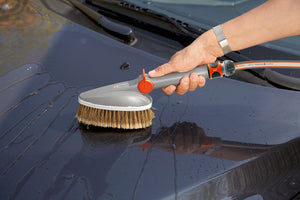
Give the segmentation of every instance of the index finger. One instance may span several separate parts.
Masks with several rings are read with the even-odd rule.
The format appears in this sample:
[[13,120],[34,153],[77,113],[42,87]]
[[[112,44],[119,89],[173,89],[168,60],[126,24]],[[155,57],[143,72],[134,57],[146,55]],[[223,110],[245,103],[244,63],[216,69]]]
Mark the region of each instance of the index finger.
[[151,77],[159,77],[165,75],[169,73],[177,71],[168,63],[166,63],[162,65],[153,70],[148,72],[148,75]]

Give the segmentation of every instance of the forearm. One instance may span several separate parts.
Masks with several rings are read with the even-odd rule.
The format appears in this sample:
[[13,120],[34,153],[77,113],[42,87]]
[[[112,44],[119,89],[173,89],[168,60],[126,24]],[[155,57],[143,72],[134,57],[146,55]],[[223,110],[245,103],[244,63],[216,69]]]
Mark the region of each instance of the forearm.
[[[300,0],[269,0],[269,1],[251,10],[246,13],[231,20],[221,25],[225,36],[232,51],[240,50],[266,42],[282,38],[296,35],[300,35]],[[148,73],[150,77],[158,77],[173,72],[182,72],[190,70],[197,66],[213,62],[215,61],[217,57],[223,56],[223,51],[212,28],[199,37],[187,47],[175,53],[168,62],[151,71]],[[175,91],[179,94],[183,94],[188,90],[193,91],[197,85],[200,87],[204,86],[205,82],[204,77],[195,77],[191,75],[190,77],[184,77],[178,86],[170,86],[164,89],[164,93],[171,94]]]
[[286,37],[298,35],[300,34],[300,0],[269,0],[269,1],[253,9],[246,13],[223,24],[222,25],[223,31],[227,39],[232,51],[244,49],[252,46],[270,41],[275,40]]

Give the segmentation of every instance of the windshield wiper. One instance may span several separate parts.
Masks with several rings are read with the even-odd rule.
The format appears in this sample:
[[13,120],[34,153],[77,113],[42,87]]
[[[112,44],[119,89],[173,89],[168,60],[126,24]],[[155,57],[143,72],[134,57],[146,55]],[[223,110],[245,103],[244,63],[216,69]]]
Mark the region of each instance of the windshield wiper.
[[[93,9],[119,21],[123,21],[126,23],[134,25],[141,28],[173,39],[179,42],[185,46],[188,45],[207,30],[197,26],[183,22],[167,15],[150,9],[141,7],[123,0],[85,0],[86,3]],[[224,55],[224,59],[229,59],[235,61],[239,61],[248,60],[250,59],[237,52],[232,52],[228,55]]]
[[81,3],[76,0],[67,0],[71,3],[77,8],[98,24],[105,30],[112,35],[113,35],[126,42],[127,43],[131,44],[131,45],[135,43],[136,39],[134,35],[133,31],[130,27],[119,24],[112,21],[90,8]]
[[120,21],[124,21],[130,23],[130,24],[135,23],[135,25],[140,26],[144,29],[174,38],[175,39],[186,45],[188,44],[200,35],[206,31],[201,28],[192,25],[181,21],[150,9],[137,6],[133,4],[126,1],[118,0],[86,0],[86,3],[92,8],[97,11],[102,13],[106,13],[109,17],[114,18]]

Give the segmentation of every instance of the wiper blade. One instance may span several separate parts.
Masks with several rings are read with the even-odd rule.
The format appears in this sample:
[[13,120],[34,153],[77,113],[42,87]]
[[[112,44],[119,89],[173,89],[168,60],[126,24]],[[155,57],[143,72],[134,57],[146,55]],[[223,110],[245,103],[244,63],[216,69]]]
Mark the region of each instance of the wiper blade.
[[[100,11],[113,18],[115,17],[118,20],[122,20],[128,23],[133,24],[137,26],[142,26],[141,28],[164,36],[170,38],[179,42],[185,46],[188,45],[207,30],[203,29],[200,27],[180,21],[165,14],[146,8],[140,7],[126,1],[122,0],[86,0],[84,1],[97,11]],[[238,52],[232,52],[228,54],[223,56],[225,59],[229,59],[235,61],[250,60],[245,56],[244,56]]]
[[[147,25],[151,32],[152,27],[160,29],[157,31],[161,34],[160,30],[166,31],[168,36],[171,33],[181,39],[184,40],[189,40],[184,42],[189,44],[189,43],[200,35],[206,31],[198,27],[183,22],[170,17],[162,13],[149,9],[140,7],[126,1],[120,0],[86,0],[86,3],[90,4],[96,10],[106,11],[115,14],[111,17],[118,15],[118,20],[123,20],[126,18],[141,24]],[[143,28],[148,29],[144,26]],[[186,38],[183,39],[182,36]]]
[[136,40],[133,30],[129,27],[116,23],[108,19],[104,16],[100,14],[92,9],[79,2],[76,0],[67,0],[71,3],[77,8],[97,23],[105,30],[111,34],[132,45]]
[[150,9],[143,9],[142,11],[148,14],[152,15],[168,22],[172,24],[179,30],[183,33],[193,38],[197,38],[199,35],[203,33],[203,31],[202,29],[198,29],[192,26],[185,23],[183,23],[179,21],[174,18],[172,18],[166,15],[155,11]]

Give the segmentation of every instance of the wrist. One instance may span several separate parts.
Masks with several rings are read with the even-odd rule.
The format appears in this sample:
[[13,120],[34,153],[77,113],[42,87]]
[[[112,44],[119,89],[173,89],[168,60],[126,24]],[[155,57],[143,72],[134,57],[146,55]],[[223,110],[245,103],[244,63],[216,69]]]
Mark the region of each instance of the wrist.
[[230,47],[227,39],[224,33],[221,25],[218,25],[212,28],[212,29],[216,37],[220,47],[221,47],[222,50],[224,55],[230,53],[232,51]]
[[199,39],[199,44],[200,44],[202,49],[209,54],[212,55],[217,58],[218,57],[220,57],[224,55],[223,51],[213,30],[211,29],[201,35],[198,39]]

